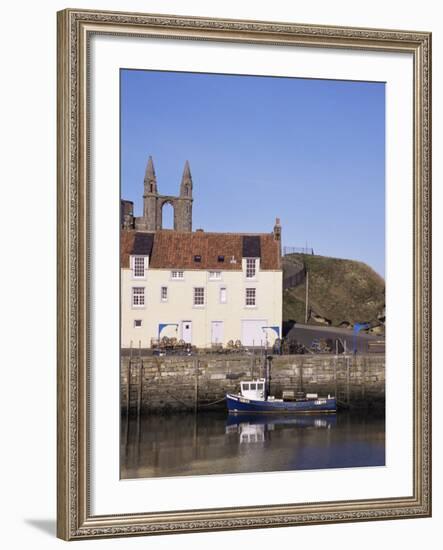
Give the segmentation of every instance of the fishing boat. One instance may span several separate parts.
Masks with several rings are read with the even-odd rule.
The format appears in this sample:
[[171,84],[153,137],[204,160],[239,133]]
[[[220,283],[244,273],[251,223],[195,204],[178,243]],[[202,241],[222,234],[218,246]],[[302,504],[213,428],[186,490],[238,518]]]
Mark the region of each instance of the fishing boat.
[[226,400],[229,414],[260,413],[335,413],[337,408],[336,403],[336,398],[329,395],[326,397],[320,397],[314,393],[308,393],[301,397],[291,400],[278,399],[273,396],[269,395],[268,385],[265,378],[260,378],[251,380],[241,381],[240,386],[240,392],[237,394],[226,393]]

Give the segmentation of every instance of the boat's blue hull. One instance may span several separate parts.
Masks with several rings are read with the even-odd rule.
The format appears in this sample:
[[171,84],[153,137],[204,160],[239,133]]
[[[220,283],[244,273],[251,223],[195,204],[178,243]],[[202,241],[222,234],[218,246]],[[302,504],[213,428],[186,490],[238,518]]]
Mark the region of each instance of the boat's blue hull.
[[336,398],[327,398],[309,399],[298,401],[273,401],[275,400],[265,401],[251,400],[241,396],[232,394],[226,394],[226,398],[228,411],[232,414],[247,413],[301,413],[336,412]]

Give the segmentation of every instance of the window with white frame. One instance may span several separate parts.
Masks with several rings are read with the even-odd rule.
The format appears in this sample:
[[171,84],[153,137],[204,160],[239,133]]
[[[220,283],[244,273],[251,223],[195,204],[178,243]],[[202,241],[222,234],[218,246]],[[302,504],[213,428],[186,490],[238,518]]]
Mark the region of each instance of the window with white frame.
[[171,278],[177,280],[184,279],[184,272],[182,271],[171,271]]
[[139,328],[142,327],[142,320],[138,319],[136,320],[134,320],[134,326],[135,328]]
[[227,303],[227,288],[225,287],[220,287],[219,294],[219,300],[221,304],[223,304]]
[[134,256],[133,255],[132,260],[133,278],[144,278],[145,276],[146,262],[146,257],[144,256]]
[[251,278],[256,278],[256,259],[254,258],[247,258],[246,261],[246,278],[252,279]]
[[132,290],[132,303],[133,307],[144,307],[145,305],[145,288],[143,287],[133,287]]
[[245,301],[245,305],[250,307],[252,306],[256,306],[256,288],[246,288]]
[[204,304],[204,287],[195,287],[194,290],[194,297],[193,302],[194,306],[203,306]]
[[221,280],[222,275],[221,271],[209,271],[209,280]]
[[163,302],[167,302],[168,300],[168,287],[164,286],[162,286],[161,289],[161,301]]

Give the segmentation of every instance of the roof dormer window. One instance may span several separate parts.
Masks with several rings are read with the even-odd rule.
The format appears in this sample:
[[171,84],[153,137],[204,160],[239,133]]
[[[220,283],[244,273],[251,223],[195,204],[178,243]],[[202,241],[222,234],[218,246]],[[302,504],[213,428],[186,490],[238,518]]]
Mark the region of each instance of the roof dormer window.
[[252,279],[256,277],[256,258],[246,258],[246,278],[248,279]]
[[142,256],[136,255],[138,256],[132,256],[132,272],[133,278],[144,279],[146,274],[147,264],[147,256]]

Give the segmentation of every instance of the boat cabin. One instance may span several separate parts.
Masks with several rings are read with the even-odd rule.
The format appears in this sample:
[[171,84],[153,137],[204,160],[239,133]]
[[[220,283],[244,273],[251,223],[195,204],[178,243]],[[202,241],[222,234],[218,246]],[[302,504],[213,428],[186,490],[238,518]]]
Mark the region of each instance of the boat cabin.
[[260,379],[253,380],[247,381],[242,381],[240,385],[241,389],[241,395],[245,398],[253,400],[265,401],[265,378]]

